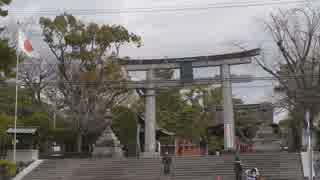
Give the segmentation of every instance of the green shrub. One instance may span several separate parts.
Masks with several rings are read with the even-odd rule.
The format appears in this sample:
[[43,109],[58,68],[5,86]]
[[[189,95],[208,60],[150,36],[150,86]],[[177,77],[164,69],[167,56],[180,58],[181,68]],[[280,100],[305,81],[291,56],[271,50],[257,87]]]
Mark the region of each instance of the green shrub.
[[124,145],[126,150],[126,155],[129,156],[136,156],[137,152],[136,140],[137,134],[137,116],[134,111],[133,111],[126,107],[118,106],[113,109],[113,121],[112,128],[114,132],[119,139],[122,145]]
[[4,175],[11,177],[12,177],[16,175],[16,164],[6,160],[0,160],[0,167],[5,167],[6,171],[6,174]]
[[224,138],[220,136],[211,136],[209,139],[208,145],[209,151],[210,151],[214,152],[218,150],[218,151],[223,150],[224,146],[224,142],[223,140]]

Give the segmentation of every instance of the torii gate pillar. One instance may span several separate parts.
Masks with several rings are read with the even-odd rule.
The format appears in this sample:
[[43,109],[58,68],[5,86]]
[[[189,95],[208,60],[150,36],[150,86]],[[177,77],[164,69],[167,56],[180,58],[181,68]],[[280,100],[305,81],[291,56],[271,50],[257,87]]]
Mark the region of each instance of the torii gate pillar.
[[222,64],[220,68],[221,68],[222,87],[223,91],[223,109],[224,129],[224,149],[227,150],[235,150],[235,127],[234,114],[232,98],[232,92],[231,81],[230,76],[231,78],[230,71],[230,65],[228,64]]
[[156,107],[155,92],[154,85],[152,81],[154,80],[154,73],[153,69],[149,69],[147,72],[147,76],[148,86],[146,89],[145,100],[145,135],[144,152],[143,156],[149,158],[147,157],[152,157],[156,156]]

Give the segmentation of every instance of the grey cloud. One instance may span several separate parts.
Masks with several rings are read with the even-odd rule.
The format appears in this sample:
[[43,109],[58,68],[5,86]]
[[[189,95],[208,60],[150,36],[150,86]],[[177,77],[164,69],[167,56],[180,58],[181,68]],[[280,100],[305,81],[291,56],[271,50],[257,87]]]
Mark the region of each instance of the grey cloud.
[[[263,20],[267,18],[270,13],[278,9],[279,7],[288,8],[289,4],[282,6],[272,6],[241,8],[215,9],[200,11],[165,13],[134,13],[78,17],[87,22],[92,21],[100,23],[109,23],[124,24],[129,30],[142,36],[144,44],[144,46],[138,49],[132,46],[125,47],[122,51],[121,55],[135,57],[177,57],[216,54],[238,50],[240,49],[232,44],[236,42],[242,42],[249,48],[260,47],[262,43],[269,40],[266,35],[263,28]],[[15,9],[29,9],[33,10],[44,9],[68,9],[72,8],[77,9],[98,9],[149,7],[177,6],[186,5],[202,5],[210,3],[225,3],[225,0],[216,0],[213,2],[209,0],[200,0],[196,1],[184,0],[111,0],[106,1],[98,0],[54,0],[14,0],[10,8]],[[233,94],[239,97],[243,97],[247,103],[253,103],[268,100],[272,91],[272,87],[264,88],[257,88],[249,87],[266,84],[269,82],[256,82],[248,84],[241,85],[249,88],[237,88],[238,84],[234,86]],[[250,74],[258,76],[263,76],[267,75],[254,64],[252,65],[245,65],[236,67],[232,67],[232,73],[239,74]],[[196,76],[211,76],[217,73],[216,68],[210,68],[199,71],[196,70]],[[40,45],[41,38],[35,38]],[[230,0],[227,2],[239,2],[235,0]],[[143,73],[138,73],[141,77]],[[256,3],[256,0],[251,1]]]

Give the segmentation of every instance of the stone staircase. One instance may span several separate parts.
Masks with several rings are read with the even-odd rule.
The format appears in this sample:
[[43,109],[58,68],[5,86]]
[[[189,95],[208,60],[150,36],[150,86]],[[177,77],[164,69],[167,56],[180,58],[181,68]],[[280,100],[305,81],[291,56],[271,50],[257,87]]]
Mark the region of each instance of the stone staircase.
[[24,178],[23,180],[159,180],[161,176],[161,163],[160,159],[61,159],[59,160],[46,160],[38,167]]
[[[235,180],[235,175],[233,169],[234,155],[229,155],[227,154],[222,156],[190,157],[173,157],[172,172],[170,176],[164,176],[161,172],[162,167],[160,159],[70,159],[46,160],[38,167],[26,176],[23,180],[214,180],[217,176],[221,176],[223,180]],[[302,180],[302,169],[299,154],[277,153],[272,153],[259,153],[241,154],[241,158],[246,168],[250,168],[257,167],[261,172],[265,180]]]
[[173,173],[171,179],[178,180],[214,180],[217,176],[221,176],[223,180],[234,180],[235,176],[233,168],[234,159],[234,155],[225,155],[221,156],[215,156],[193,157],[180,157],[174,158],[173,168]]
[[241,154],[240,156],[245,169],[255,168],[259,169],[261,175],[267,180],[303,180],[303,173],[300,154],[298,153],[275,152],[258,152],[252,153]]

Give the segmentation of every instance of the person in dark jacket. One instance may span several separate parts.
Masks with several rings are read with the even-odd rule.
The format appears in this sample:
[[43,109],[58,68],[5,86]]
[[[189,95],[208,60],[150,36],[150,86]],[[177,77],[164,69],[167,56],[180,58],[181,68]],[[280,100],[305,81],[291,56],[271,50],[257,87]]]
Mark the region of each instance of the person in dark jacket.
[[199,142],[200,145],[201,155],[207,155],[207,152],[206,154],[207,150],[207,143],[205,139],[201,137],[200,138],[200,144]]
[[242,180],[242,176],[243,172],[242,164],[238,155],[236,155],[236,157],[234,165],[234,169],[236,176],[236,180]]
[[170,168],[172,161],[172,159],[168,152],[166,152],[162,159],[162,163],[164,168],[164,174],[170,174]]

